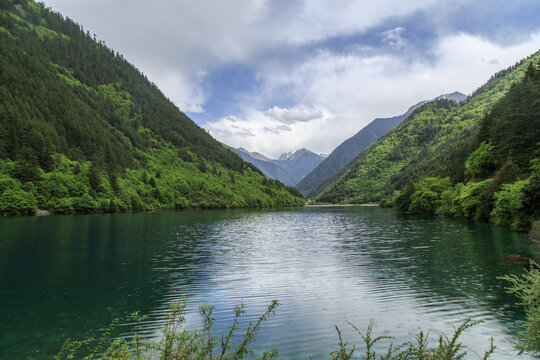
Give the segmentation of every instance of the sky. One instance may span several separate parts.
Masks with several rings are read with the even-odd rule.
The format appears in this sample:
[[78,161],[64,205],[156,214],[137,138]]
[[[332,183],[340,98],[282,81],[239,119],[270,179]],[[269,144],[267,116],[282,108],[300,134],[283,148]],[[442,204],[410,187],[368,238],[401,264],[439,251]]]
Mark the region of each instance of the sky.
[[496,72],[537,51],[540,47],[540,0],[457,0],[449,1],[427,0],[379,0],[375,1],[353,0],[128,0],[45,0],[45,5],[76,21],[132,63],[163,91],[165,95],[200,126],[221,142],[234,147],[242,147],[276,158],[282,153],[304,148],[325,155],[377,117],[390,117],[404,113],[413,104],[455,91],[470,94]]

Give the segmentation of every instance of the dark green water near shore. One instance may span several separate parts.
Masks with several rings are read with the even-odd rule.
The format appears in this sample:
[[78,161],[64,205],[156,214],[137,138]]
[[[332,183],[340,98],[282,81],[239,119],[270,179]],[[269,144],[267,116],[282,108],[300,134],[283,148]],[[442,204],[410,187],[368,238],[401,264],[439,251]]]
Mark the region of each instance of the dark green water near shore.
[[148,338],[158,337],[163,313],[173,301],[186,297],[189,304],[188,327],[198,326],[197,308],[201,301],[216,305],[216,334],[226,331],[231,322],[233,305],[241,302],[246,303],[249,321],[261,314],[272,298],[281,302],[276,315],[262,328],[254,347],[256,351],[278,347],[282,359],[325,358],[337,347],[336,325],[343,329],[348,344],[360,343],[345,321],[350,321],[363,330],[374,317],[376,334],[395,335],[398,341],[405,341],[422,329],[430,332],[433,341],[440,332],[451,333],[453,326],[469,318],[486,321],[466,332],[463,341],[479,354],[486,350],[492,335],[498,348],[495,359],[514,359],[515,354],[506,339],[517,331],[517,321],[523,316],[513,297],[506,294],[500,275],[523,272],[523,266],[506,264],[504,255],[517,254],[535,257],[540,253],[524,235],[490,225],[458,220],[407,215],[372,207],[310,207],[302,209],[275,211],[195,211],[102,215],[0,218],[0,359],[49,359],[57,353],[66,337],[80,339],[99,335],[115,316],[121,319],[116,336],[132,333],[133,324],[129,316],[135,310],[151,315],[142,332]]

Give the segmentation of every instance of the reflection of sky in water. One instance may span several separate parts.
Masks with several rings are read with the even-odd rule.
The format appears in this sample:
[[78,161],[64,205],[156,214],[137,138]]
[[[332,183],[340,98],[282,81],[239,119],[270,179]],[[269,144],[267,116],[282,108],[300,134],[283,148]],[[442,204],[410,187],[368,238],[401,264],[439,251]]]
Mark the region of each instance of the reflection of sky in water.
[[[434,345],[439,332],[451,334],[453,327],[469,317],[486,322],[467,331],[461,339],[479,353],[484,353],[493,335],[497,349],[496,359],[513,359],[515,354],[506,340],[516,329],[516,319],[522,315],[496,277],[509,272],[519,273],[521,267],[501,264],[504,254],[532,252],[525,243],[526,237],[506,229],[464,221],[403,215],[386,209],[356,208],[312,208],[282,211],[204,211],[17,219],[0,219],[0,235],[9,240],[0,247],[0,302],[5,333],[0,342],[16,354],[24,354],[28,330],[38,335],[26,348],[46,346],[51,354],[62,345],[57,338],[89,336],[83,329],[103,329],[114,316],[121,317],[120,334],[130,334],[133,328],[128,315],[136,309],[151,316],[140,332],[149,337],[157,337],[164,312],[171,302],[187,297],[188,303],[187,328],[200,325],[196,309],[203,302],[215,305],[216,336],[226,332],[232,322],[234,305],[243,302],[248,313],[243,322],[256,320],[273,298],[281,301],[276,313],[263,327],[254,346],[255,350],[280,348],[281,359],[326,358],[337,346],[336,324],[342,329],[346,343],[360,345],[360,336],[354,335],[346,320],[365,330],[370,319],[375,318],[375,335],[395,335],[398,341],[408,340],[420,330],[429,331]],[[26,329],[20,327],[26,313],[33,318]],[[35,304],[29,293],[42,300]],[[55,235],[45,239],[44,230]]]
[[[271,299],[279,299],[281,304],[275,317],[265,324],[255,347],[263,349],[279,347],[282,358],[325,357],[336,347],[337,341],[334,325],[339,325],[350,344],[359,343],[360,337],[353,334],[346,320],[365,330],[370,318],[375,318],[375,328],[378,334],[395,335],[400,342],[410,339],[420,330],[429,331],[434,342],[441,331],[449,335],[457,325],[467,318],[486,321],[467,332],[462,340],[479,354],[488,348],[490,336],[496,337],[497,359],[514,358],[514,353],[504,339],[510,336],[512,307],[497,303],[501,288],[493,282],[498,273],[489,267],[498,254],[476,254],[489,244],[471,244],[483,240],[470,235],[490,227],[441,219],[409,218],[377,209],[360,210],[252,213],[199,226],[179,230],[181,243],[205,236],[206,242],[197,244],[196,255],[204,258],[205,280],[197,285],[184,288],[181,274],[184,264],[171,274],[173,278],[167,300],[186,295],[192,305],[204,302],[216,305],[217,334],[224,332],[231,323],[233,305],[243,302],[247,307],[249,321],[264,312]],[[188,318],[187,327],[195,327],[200,323],[193,311]],[[183,257],[182,249],[178,249],[178,256]]]

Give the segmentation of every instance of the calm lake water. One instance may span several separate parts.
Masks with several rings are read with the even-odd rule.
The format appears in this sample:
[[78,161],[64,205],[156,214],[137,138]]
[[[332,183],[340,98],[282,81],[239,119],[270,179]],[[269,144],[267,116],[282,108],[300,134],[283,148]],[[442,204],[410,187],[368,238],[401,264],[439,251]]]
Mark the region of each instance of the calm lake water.
[[247,320],[254,320],[274,298],[281,303],[275,315],[263,327],[253,348],[257,351],[278,347],[282,359],[302,359],[310,355],[315,359],[326,359],[337,346],[336,324],[342,329],[346,342],[360,344],[347,322],[351,322],[363,330],[373,317],[376,335],[395,335],[400,342],[409,339],[421,329],[428,331],[434,342],[440,332],[451,333],[452,329],[468,317],[486,322],[467,331],[462,340],[480,355],[489,347],[489,337],[494,337],[497,348],[495,359],[514,359],[515,354],[507,340],[517,329],[517,323],[523,316],[513,297],[506,294],[500,275],[523,272],[522,266],[505,264],[504,254],[538,255],[539,250],[528,243],[526,236],[499,227],[467,221],[406,215],[374,207],[308,207],[301,209],[274,211],[194,211],[104,215],[0,218],[0,359],[49,359],[58,352],[65,338],[80,339],[99,335],[115,316],[121,320],[116,336],[128,334],[134,329],[129,315],[136,310],[151,315],[142,332],[148,338],[158,337],[163,313],[172,302],[186,297],[189,302],[186,327],[198,327],[197,306],[203,302],[216,305],[216,334],[224,333],[231,323],[233,305],[243,302],[247,307]]

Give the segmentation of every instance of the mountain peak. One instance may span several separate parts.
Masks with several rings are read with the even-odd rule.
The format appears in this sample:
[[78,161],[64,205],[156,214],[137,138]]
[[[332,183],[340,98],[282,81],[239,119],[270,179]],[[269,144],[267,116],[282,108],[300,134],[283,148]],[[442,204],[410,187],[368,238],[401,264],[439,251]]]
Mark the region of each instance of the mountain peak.
[[318,155],[309,150],[305,148],[302,148],[294,152],[292,152],[282,153],[278,159],[279,161],[294,160],[306,154],[314,154],[312,155],[323,157],[320,155]]
[[468,96],[460,92],[456,91],[455,92],[447,94],[444,94],[437,97],[433,100],[449,100],[459,103],[467,99],[469,97]]
[[288,185],[296,185],[303,177],[314,169],[327,156],[316,154],[306,148],[302,148],[293,152],[282,153],[278,159],[271,159],[257,152],[251,152],[241,147],[236,149],[244,160],[253,164],[269,177],[277,179]]
[[242,147],[241,147],[237,149],[237,150],[250,156],[256,159],[267,162],[273,161],[272,160],[262,154],[261,154],[257,152],[251,152],[248,150]]
[[420,107],[426,103],[430,101],[443,100],[448,100],[453,101],[457,103],[459,103],[467,99],[469,97],[468,96],[460,92],[456,91],[455,92],[447,94],[443,94],[436,97],[431,100],[427,100],[421,101],[414,105],[410,107],[404,115],[407,117],[415,110]]
[[288,153],[283,153],[279,156],[278,160],[283,161],[290,159],[294,154],[291,152],[286,152]]

